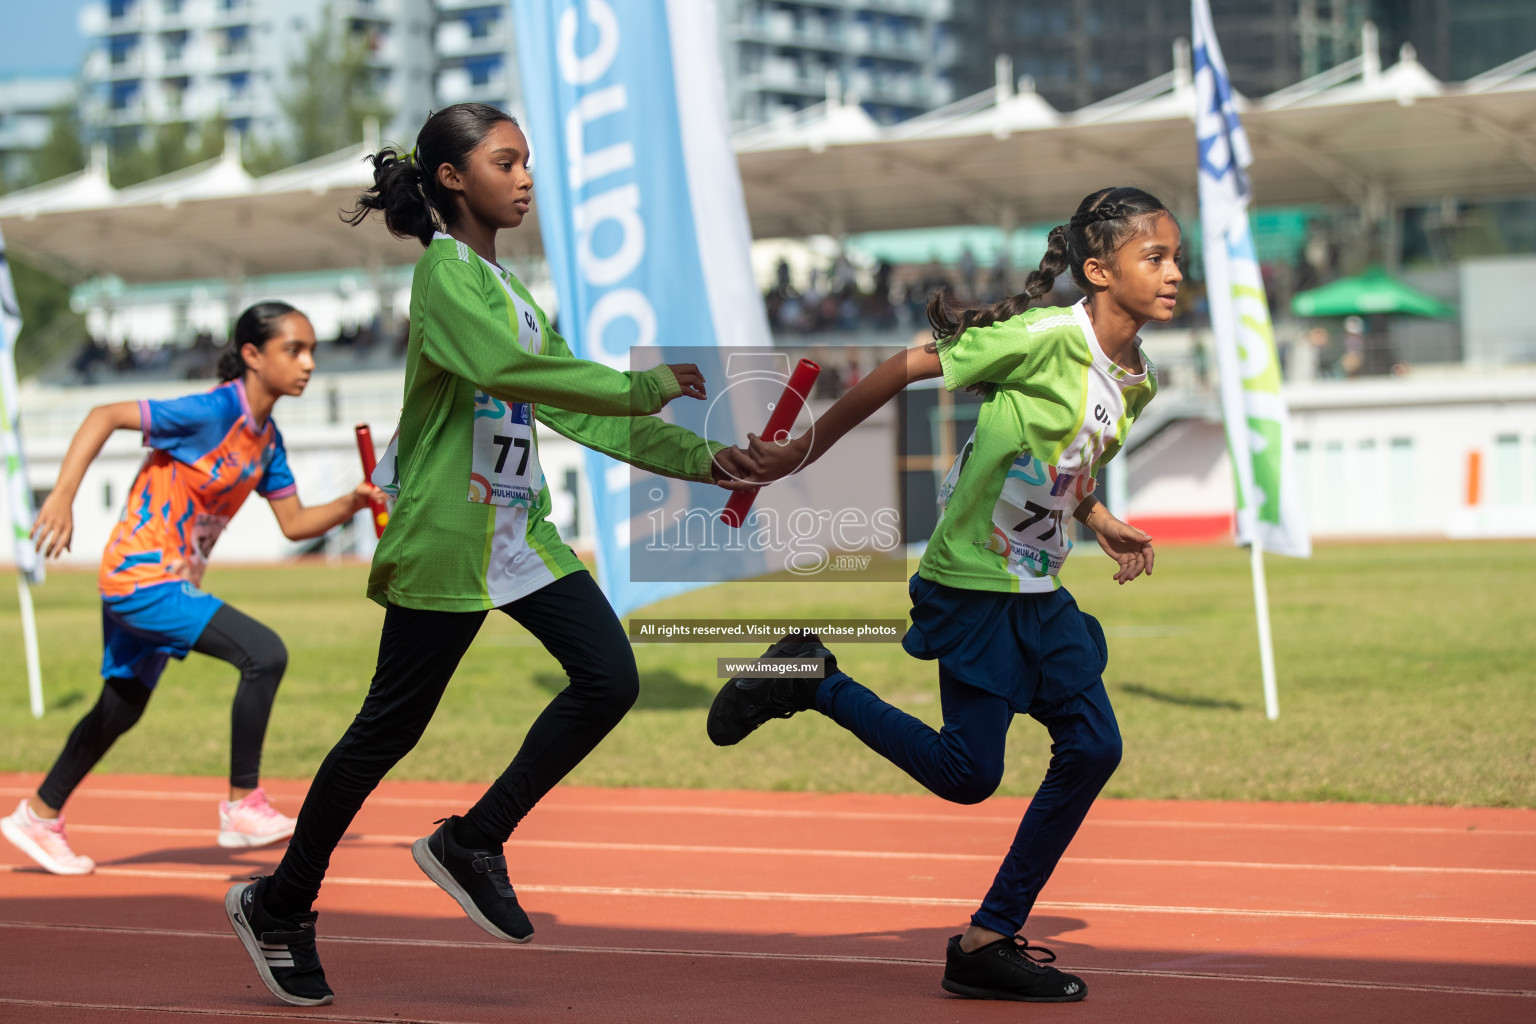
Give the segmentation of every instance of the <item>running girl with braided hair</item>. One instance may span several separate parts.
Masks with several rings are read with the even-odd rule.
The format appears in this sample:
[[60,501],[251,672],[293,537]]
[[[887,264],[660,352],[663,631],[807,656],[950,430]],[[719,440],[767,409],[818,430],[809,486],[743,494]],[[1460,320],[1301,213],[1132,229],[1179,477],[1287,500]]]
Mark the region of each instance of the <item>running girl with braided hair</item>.
[[[1153,571],[1152,537],[1114,517],[1093,495],[1095,475],[1121,448],[1131,426],[1156,392],[1155,370],[1140,350],[1137,333],[1145,323],[1171,319],[1180,282],[1180,227],[1161,202],[1139,188],[1107,188],[1086,196],[1071,220],[1050,233],[1047,253],[1021,293],[987,308],[964,307],[941,292],[927,307],[935,341],[893,357],[848,392],[806,434],[778,446],[750,436],[750,449],[761,469],[752,482],[769,482],[815,460],[846,432],[914,381],[941,377],[947,389],[974,388],[985,394],[976,427],[939,490],[940,519],[910,585],[912,625],[902,643],[915,658],[938,661],[943,727],[937,731],[852,680],[814,634],[786,636],[766,650],[764,658],[824,658],[824,677],[729,680],[708,713],[708,733],[716,745],[733,745],[768,720],[814,709],[832,718],[937,795],[958,803],[975,804],[993,794],[1003,775],[1006,734],[1014,714],[1028,714],[1047,727],[1053,744],[1050,764],[991,887],[964,933],[949,939],[942,985],[948,991],[975,998],[1066,1003],[1087,995],[1082,979],[1049,966],[1055,955],[1019,936],[1036,899],[1121,756],[1121,736],[1102,681],[1108,650],[1098,621],[1081,611],[1056,577],[1070,549],[1068,515],[1092,529],[1101,548],[1115,560],[1120,585]],[[1073,307],[1029,308],[1067,271],[1086,296]]]
[[56,874],[89,874],[95,862],[71,849],[64,830],[63,804],[115,741],[140,719],[170,658],[184,659],[191,650],[228,662],[240,671],[231,711],[229,799],[220,803],[218,845],[229,848],[263,846],[287,839],[295,822],[272,807],[259,784],[259,764],[271,708],[287,662],[286,648],[273,630],[200,588],[210,550],[230,520],[252,492],[267,499],[284,535],[293,541],[317,537],[350,518],[380,492],[367,481],[327,504],[307,508],[300,503],[272,411],[280,396],[302,394],[314,370],[315,333],[307,317],[285,302],[260,302],[238,316],[218,366],[222,384],[208,392],[167,400],[124,401],[92,408],[69,445],[56,484],[39,511],[31,534],[45,557],[62,555],[73,539],[72,502],[86,470],[115,430],[139,431],[148,450],[104,551],[99,575],[104,641],[102,694],[73,730],[40,788],[0,822],[0,833],[45,869]]

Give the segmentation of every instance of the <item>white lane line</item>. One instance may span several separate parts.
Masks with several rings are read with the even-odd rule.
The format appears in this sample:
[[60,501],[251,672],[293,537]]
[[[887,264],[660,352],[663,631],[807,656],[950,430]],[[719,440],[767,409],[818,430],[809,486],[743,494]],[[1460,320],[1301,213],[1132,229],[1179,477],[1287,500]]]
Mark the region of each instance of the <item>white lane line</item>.
[[[934,813],[830,811],[819,809],[788,809],[713,807],[669,804],[621,805],[561,802],[558,798],[539,806],[540,813],[673,815],[773,819],[799,819],[845,821],[938,822],[952,824],[989,824],[1016,826],[1019,817]],[[1090,817],[1083,828],[1110,828],[1312,832],[1350,834],[1387,834],[1479,836],[1512,836],[1536,839],[1536,829],[1496,829],[1476,827],[1475,822],[1465,827],[1368,826],[1291,823],[1109,819]],[[87,786],[75,798],[97,798],[214,802],[227,795],[214,789],[205,793],[97,788]],[[429,808],[439,812],[451,802],[445,798],[414,798],[375,796],[368,799],[368,806]],[[33,789],[0,786],[0,796],[29,796]],[[302,799],[279,794],[279,801]],[[1475,816],[1477,809],[1469,809],[1469,817]]]
[[[666,899],[801,903],[892,905],[914,907],[974,907],[976,898],[917,897],[852,894],[531,884],[517,883],[516,888],[523,893]],[[1042,901],[1034,906],[1052,910],[1301,919],[1371,920],[1439,924],[1463,924],[1536,927],[1536,920],[1449,916],[1384,914],[1363,912],[1323,911]],[[96,876],[228,883],[246,880],[246,873],[107,867],[97,866]],[[327,876],[327,885],[419,889],[437,889],[436,884],[426,879],[388,879],[348,876]],[[38,873],[34,866],[0,864],[0,871]]]
[[[696,855],[742,855],[754,857],[776,856],[866,860],[904,860],[930,862],[996,863],[1000,855],[941,852],[726,846],[719,845],[636,843],[517,839],[512,848],[635,853],[672,853]],[[1235,869],[1438,874],[1536,877],[1536,869],[1513,869],[1399,865],[1365,865],[1142,858],[1081,857],[1065,855],[1060,863],[1102,866],[1135,866],[1211,869]],[[71,831],[80,834],[137,835],[207,839],[214,831],[210,829],[135,826],[71,825]],[[346,836],[347,845],[408,846],[420,836],[363,833]]]
[[[709,949],[681,949],[646,947],[607,947],[541,944],[519,947],[501,942],[324,935],[323,943],[457,950],[509,950],[519,948],[530,951],[639,956],[678,957],[871,965],[940,967],[944,961],[936,959],[838,955]],[[1270,975],[1105,967],[1073,968],[1075,972],[1093,975],[1166,978],[1203,981],[1246,982],[1440,994],[1536,998],[1536,989],[1511,989]],[[97,932],[164,938],[218,939],[231,940],[235,937],[226,932],[105,926],[66,925],[37,922],[0,922],[0,928]]]
[[[116,1003],[93,1003],[57,1000],[37,1000],[6,997],[0,997],[0,1005],[56,1010],[61,1009],[118,1013],[150,1013],[179,1016],[250,1019],[264,1019],[292,1021],[305,1018],[295,1016],[292,1012],[269,1009],[252,1009],[236,1010],[199,1007],[171,1007],[163,1005],[151,1005]],[[322,1017],[313,1018],[341,1024],[467,1024],[462,1020],[447,1020],[422,1018],[341,1016],[327,1013]]]

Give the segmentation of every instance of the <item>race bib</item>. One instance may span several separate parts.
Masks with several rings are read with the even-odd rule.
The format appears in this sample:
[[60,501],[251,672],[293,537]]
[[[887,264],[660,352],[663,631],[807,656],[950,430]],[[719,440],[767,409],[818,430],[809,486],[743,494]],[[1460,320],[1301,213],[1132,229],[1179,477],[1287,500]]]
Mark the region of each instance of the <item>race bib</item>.
[[1018,575],[1038,577],[1053,576],[1059,572],[1072,546],[1068,533],[1071,514],[1082,499],[1077,493],[1084,485],[1091,491],[1094,479],[1063,472],[1024,453],[1010,467],[992,516],[994,529],[991,548],[1007,558],[1009,571]]
[[180,575],[195,586],[199,586],[207,567],[207,560],[217,540],[229,522],[231,517],[199,513],[193,518],[185,567]]
[[[474,437],[467,500],[476,503],[504,506],[529,506],[536,502],[544,484],[533,435],[534,408],[531,403],[508,403],[476,390],[474,402]],[[519,345],[529,354],[538,354],[543,346],[540,322],[532,307],[518,295],[507,272],[490,264],[510,301]]]
[[[1087,473],[1063,471],[1024,452],[1010,466],[992,514],[993,530],[986,548],[1006,559],[1008,571],[1021,577],[1044,577],[1058,574],[1073,545],[1069,537],[1071,513],[1095,488],[1095,479]],[[975,445],[974,435],[966,444],[939,490],[939,511],[943,514],[960,474]]]
[[536,502],[544,485],[533,434],[533,407],[531,403],[507,403],[477,390],[475,394],[473,450],[467,500],[476,503],[505,506],[529,506]]

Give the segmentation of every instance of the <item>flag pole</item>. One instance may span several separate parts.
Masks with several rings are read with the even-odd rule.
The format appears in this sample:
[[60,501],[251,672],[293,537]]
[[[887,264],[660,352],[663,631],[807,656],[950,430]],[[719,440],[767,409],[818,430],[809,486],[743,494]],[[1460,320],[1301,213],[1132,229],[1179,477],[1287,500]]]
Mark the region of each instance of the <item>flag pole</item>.
[[1278,718],[1279,713],[1276,678],[1266,581],[1263,557],[1263,549],[1256,532],[1250,545],[1252,576],[1259,643],[1266,718],[1272,721]]
[[17,578],[20,610],[24,642],[31,712],[34,718],[41,718],[44,712],[39,653],[33,604],[26,573],[18,572]]

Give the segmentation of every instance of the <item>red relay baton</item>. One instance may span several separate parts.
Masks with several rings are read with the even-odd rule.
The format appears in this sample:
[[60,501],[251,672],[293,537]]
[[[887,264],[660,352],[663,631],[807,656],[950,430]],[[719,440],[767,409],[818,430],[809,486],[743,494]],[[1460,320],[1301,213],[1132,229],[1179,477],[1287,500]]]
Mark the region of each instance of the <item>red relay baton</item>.
[[[376,457],[370,429],[367,424],[358,424],[355,428],[356,439],[365,479],[371,484],[374,471],[376,467]],[[389,518],[387,507],[382,500],[370,500],[369,504],[376,536],[381,538]]]
[[[802,409],[811,389],[821,370],[820,364],[808,359],[801,359],[792,373],[779,400],[774,406],[761,437],[772,444],[788,440],[789,432]],[[755,499],[757,491],[733,491],[720,516],[721,520],[733,528],[740,528]]]

